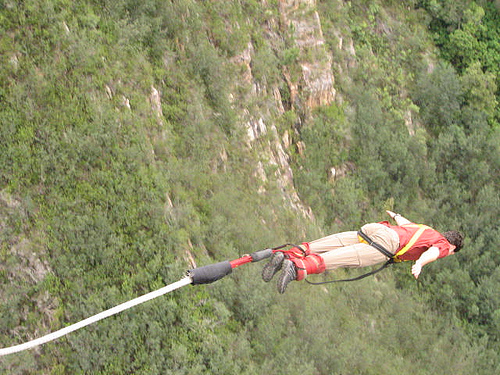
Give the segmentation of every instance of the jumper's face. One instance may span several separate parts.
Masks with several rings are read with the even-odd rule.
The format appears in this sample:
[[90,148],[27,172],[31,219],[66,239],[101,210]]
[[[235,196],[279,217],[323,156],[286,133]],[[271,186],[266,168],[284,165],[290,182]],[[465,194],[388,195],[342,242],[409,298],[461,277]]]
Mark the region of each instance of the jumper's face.
[[450,249],[449,250],[449,255],[451,255],[455,253],[456,245],[451,245]]

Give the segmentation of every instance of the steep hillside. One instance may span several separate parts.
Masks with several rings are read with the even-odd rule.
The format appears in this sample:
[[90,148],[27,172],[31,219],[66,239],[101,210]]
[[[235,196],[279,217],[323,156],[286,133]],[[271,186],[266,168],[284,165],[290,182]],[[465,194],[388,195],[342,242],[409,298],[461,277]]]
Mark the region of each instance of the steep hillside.
[[[436,373],[491,374],[498,372],[499,255],[496,222],[500,209],[498,198],[500,159],[498,135],[497,73],[486,64],[454,67],[449,46],[441,47],[447,27],[439,28],[452,2],[340,1],[208,1],[183,0],[107,1],[29,0],[21,2],[5,1],[0,5],[0,298],[0,346],[5,347],[36,338],[181,278],[187,269],[284,243],[310,240],[332,231],[354,229],[365,222],[383,220],[387,207],[440,229],[457,228],[467,232],[467,252],[427,268],[418,284],[410,277],[408,265],[401,265],[362,282],[317,287],[295,282],[283,297],[260,279],[261,265],[248,265],[214,285],[185,288],[33,350],[1,358],[0,373],[205,374],[432,374]],[[450,33],[465,25],[478,41],[487,36],[480,24],[497,25],[493,6],[462,0]],[[357,272],[344,271],[324,276],[326,280]]]

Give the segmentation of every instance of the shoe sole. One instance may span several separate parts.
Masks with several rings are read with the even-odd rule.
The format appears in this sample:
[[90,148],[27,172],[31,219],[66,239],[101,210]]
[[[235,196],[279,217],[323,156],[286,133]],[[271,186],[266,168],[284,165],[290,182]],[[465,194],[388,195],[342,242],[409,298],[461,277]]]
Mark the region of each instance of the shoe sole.
[[271,281],[274,276],[282,267],[282,266],[284,259],[284,254],[280,252],[276,252],[273,256],[271,260],[265,265],[262,271],[262,277],[265,282],[267,282]]
[[[290,282],[296,280],[296,270],[292,271],[293,267],[295,267],[294,263],[288,259],[283,262],[283,270],[277,282],[277,288],[279,293],[281,294],[285,293],[287,287]],[[295,278],[294,276],[295,273]]]

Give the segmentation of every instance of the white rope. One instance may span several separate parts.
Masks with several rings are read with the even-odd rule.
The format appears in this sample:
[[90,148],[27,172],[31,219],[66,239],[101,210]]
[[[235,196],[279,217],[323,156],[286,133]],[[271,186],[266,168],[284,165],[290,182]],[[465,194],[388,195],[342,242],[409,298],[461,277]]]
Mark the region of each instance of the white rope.
[[26,350],[59,338],[72,332],[91,324],[121,312],[135,306],[158,297],[181,287],[191,284],[192,280],[190,277],[186,277],[174,283],[121,304],[69,326],[34,340],[21,344],[10,347],[0,349],[0,356],[6,355]]

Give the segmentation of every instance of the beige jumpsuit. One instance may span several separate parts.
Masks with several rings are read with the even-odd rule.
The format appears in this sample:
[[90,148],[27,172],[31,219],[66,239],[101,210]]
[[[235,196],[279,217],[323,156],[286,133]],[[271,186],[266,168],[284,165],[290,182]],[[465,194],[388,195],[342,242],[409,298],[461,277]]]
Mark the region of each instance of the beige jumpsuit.
[[[333,270],[339,268],[356,268],[370,266],[386,261],[389,259],[373,246],[359,242],[357,231],[348,231],[327,236],[309,243],[311,253],[319,254],[324,260],[326,265],[326,270]],[[371,223],[363,226],[361,229],[366,235],[392,253],[395,254],[399,247],[399,237],[396,232],[383,224],[375,223]]]

